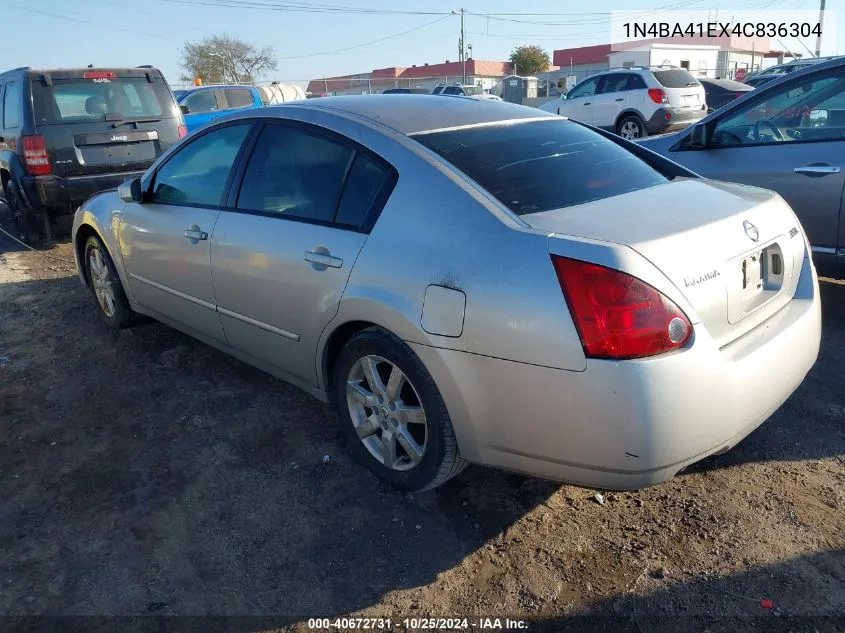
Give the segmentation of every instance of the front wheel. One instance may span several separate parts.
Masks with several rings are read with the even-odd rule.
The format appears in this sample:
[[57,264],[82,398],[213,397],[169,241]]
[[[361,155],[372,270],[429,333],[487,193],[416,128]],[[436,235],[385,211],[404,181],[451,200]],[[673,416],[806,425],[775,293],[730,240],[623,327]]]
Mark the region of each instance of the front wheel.
[[89,236],[86,242],[84,253],[84,262],[86,275],[89,286],[97,301],[102,318],[108,326],[115,329],[124,327],[132,321],[133,314],[111,258],[102,242],[96,236]]
[[628,115],[620,120],[617,125],[617,134],[623,138],[631,140],[647,136],[647,133],[644,124],[640,118],[634,115]]
[[333,373],[334,395],[342,430],[350,442],[354,456],[378,477],[397,488],[409,492],[419,492],[437,487],[462,471],[468,463],[461,457],[451,422],[442,397],[433,379],[417,356],[403,341],[378,328],[368,328],[353,336],[341,351]]

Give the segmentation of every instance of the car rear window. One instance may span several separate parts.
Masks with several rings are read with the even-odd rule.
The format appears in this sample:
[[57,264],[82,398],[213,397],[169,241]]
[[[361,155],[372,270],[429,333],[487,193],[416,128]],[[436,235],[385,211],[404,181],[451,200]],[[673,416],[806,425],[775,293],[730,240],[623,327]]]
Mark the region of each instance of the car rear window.
[[33,99],[37,123],[43,124],[83,122],[104,120],[107,114],[119,114],[125,119],[170,118],[174,115],[171,95],[163,81],[150,82],[145,78],[107,78],[85,79],[80,77],[71,79],[53,79],[51,87],[36,78],[32,82]]
[[548,121],[536,121],[429,133],[413,136],[416,140],[448,161],[475,181],[517,215],[521,215],[567,207],[635,191],[667,182],[668,178],[647,163],[613,141],[580,124],[556,118]]
[[661,70],[653,71],[653,75],[658,82],[663,86],[667,88],[683,88],[689,86],[696,86],[700,85],[697,79],[685,69],[670,69],[668,70]]

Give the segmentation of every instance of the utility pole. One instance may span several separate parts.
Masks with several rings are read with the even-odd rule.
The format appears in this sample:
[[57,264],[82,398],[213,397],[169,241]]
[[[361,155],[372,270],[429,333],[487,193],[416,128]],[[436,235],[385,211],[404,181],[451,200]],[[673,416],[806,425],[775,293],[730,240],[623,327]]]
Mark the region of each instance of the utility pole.
[[820,0],[819,21],[819,33],[817,37],[816,45],[815,50],[815,56],[818,57],[820,56],[821,48],[821,43],[823,26],[824,18],[825,4],[825,0]]
[[459,59],[462,63],[462,84],[466,84],[466,63],[465,40],[464,21],[465,9],[461,8],[459,11],[453,10],[451,14],[460,14],[460,27],[459,50]]

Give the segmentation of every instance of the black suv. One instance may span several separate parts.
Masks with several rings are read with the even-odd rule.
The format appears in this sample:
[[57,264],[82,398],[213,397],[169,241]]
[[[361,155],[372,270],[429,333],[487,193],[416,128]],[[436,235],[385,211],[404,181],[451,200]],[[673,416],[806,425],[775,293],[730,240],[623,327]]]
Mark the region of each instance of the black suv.
[[92,194],[116,187],[127,179],[141,174],[164,151],[187,133],[183,118],[167,83],[160,71],[150,66],[126,69],[103,69],[99,68],[38,70],[22,68],[0,73],[0,103],[3,107],[0,122],[0,181],[5,199],[16,220],[22,240],[33,242],[40,238],[51,239],[54,225],[71,223],[75,209]]

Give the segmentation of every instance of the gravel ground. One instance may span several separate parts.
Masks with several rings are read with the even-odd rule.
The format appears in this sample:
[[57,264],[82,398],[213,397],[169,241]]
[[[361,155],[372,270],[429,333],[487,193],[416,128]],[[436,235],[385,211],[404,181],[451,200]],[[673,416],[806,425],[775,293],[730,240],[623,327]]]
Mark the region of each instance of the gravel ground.
[[[0,234],[0,613],[9,616],[103,616],[214,615],[270,617],[226,621],[231,631],[308,630],[308,616],[453,617],[498,616],[531,620],[530,630],[723,631],[768,630],[845,631],[845,351],[845,284],[823,281],[824,327],[821,358],[799,390],[770,420],[730,453],[703,461],[666,484],[637,492],[605,494],[599,504],[594,491],[473,467],[437,491],[414,496],[400,494],[379,483],[347,456],[333,411],[297,390],[158,323],[114,333],[97,321],[94,303],[67,265],[24,250]],[[44,621],[0,619],[0,630],[38,630]],[[70,261],[70,245],[58,244],[44,253]],[[131,630],[140,620],[127,620],[118,629]]]

